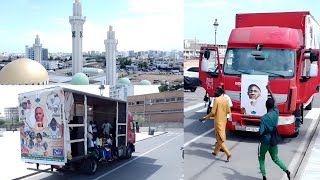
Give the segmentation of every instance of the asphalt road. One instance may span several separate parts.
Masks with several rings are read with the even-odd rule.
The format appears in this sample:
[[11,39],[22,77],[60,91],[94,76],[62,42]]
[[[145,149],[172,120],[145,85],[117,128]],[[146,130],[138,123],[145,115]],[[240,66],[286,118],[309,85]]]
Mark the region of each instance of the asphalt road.
[[30,180],[36,180],[40,179],[47,180],[65,180],[63,179],[86,180],[90,179],[93,180],[113,179],[122,180],[132,179],[139,180],[144,180],[148,179],[152,180],[175,179],[181,179],[183,172],[183,160],[180,149],[183,145],[183,129],[176,130],[151,138],[136,143],[136,151],[130,160],[121,160],[99,166],[97,173],[91,176],[86,175],[80,172],[64,171],[66,172],[43,172],[24,178]]
[[[196,92],[185,92],[185,117],[184,121],[185,131],[184,135],[185,139],[184,179],[201,180],[211,179],[228,180],[257,180],[262,178],[260,173],[258,159],[258,148],[259,138],[252,133],[248,132],[241,132],[233,133],[227,132],[227,141],[226,143],[233,155],[229,163],[225,163],[226,157],[225,153],[220,153],[216,159],[211,153],[213,151],[212,146],[215,141],[213,125],[213,121],[208,121],[204,123],[199,122],[198,119],[206,115],[206,111],[204,107],[203,97],[206,93],[202,88],[198,88]],[[297,138],[285,138],[283,144],[279,145],[279,158],[287,165],[294,176],[301,162],[307,148],[314,133],[316,127],[319,121],[319,100],[320,98],[318,93],[315,97],[313,108],[310,112],[306,111],[304,113],[305,118],[304,123],[300,128],[300,132]],[[284,174],[281,169],[272,162],[271,158],[267,153],[266,158],[266,166],[267,178],[281,180]]]

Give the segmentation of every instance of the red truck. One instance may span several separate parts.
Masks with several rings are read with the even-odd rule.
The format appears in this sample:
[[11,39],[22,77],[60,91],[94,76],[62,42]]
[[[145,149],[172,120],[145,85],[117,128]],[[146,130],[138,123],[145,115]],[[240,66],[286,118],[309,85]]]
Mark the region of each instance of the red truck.
[[[210,103],[213,96],[214,90],[217,86],[221,86],[225,89],[225,93],[231,98],[233,104],[231,116],[228,120],[227,125],[228,130],[235,130],[259,132],[260,116],[248,115],[243,112],[241,106],[241,77],[244,75],[267,75],[270,87],[275,97],[280,114],[278,130],[281,135],[298,135],[300,125],[303,123],[303,109],[311,110],[313,98],[315,93],[319,92],[320,82],[319,67],[320,26],[308,11],[304,12],[284,12],[266,13],[236,14],[236,18],[235,29],[232,30],[229,38],[225,57],[223,61],[219,59],[218,48],[213,46],[202,46],[199,58],[199,78],[201,82],[201,86],[206,90],[205,101]],[[208,113],[210,110],[210,106],[208,106]]]

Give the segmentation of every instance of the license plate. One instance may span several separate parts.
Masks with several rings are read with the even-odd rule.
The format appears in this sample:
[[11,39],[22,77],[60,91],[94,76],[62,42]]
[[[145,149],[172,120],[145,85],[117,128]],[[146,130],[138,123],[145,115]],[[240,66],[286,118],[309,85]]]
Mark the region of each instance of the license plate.
[[259,128],[255,127],[246,127],[246,131],[257,132],[259,132]]

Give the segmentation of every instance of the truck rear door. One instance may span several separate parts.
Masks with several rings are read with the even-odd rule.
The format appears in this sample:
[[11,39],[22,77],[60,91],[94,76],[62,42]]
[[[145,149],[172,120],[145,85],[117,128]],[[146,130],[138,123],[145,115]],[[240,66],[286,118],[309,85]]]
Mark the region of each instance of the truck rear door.
[[127,103],[125,102],[120,101],[118,102],[117,103],[117,108],[116,113],[117,111],[116,128],[116,146],[119,148],[126,147],[127,143],[127,119],[128,115],[127,108]]

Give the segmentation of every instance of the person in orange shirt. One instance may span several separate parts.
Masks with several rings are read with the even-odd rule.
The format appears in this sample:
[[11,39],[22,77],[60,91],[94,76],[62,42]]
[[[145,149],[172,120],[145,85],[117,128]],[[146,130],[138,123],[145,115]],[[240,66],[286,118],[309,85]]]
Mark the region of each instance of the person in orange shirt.
[[215,137],[216,135],[217,144],[214,150],[213,155],[217,156],[221,148],[223,149],[227,156],[227,162],[229,162],[229,160],[232,154],[231,153],[225,144],[226,138],[226,128],[227,116],[231,111],[229,103],[227,98],[223,96],[223,90],[221,87],[217,87],[215,91],[215,95],[216,99],[211,111],[207,116],[203,117],[203,120],[208,120],[211,118],[209,117],[214,117]]

